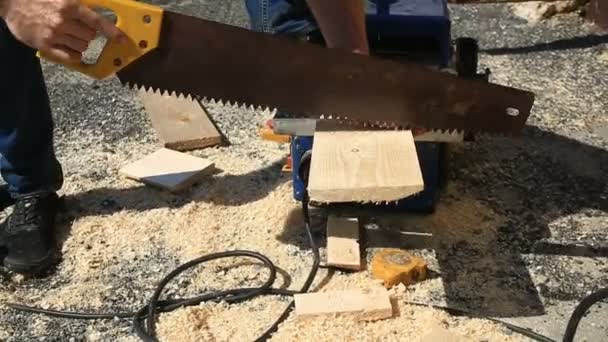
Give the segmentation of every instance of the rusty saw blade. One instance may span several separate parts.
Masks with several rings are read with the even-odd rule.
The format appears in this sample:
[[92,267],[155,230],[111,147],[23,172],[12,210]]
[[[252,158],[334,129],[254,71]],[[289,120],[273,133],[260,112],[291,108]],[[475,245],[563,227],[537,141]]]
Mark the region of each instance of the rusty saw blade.
[[164,10],[158,46],[124,67],[116,74],[122,83],[134,88],[181,94],[241,105],[270,108],[290,113],[294,118],[326,118],[342,120],[348,123],[369,123],[379,126],[442,130],[461,130],[492,133],[512,133],[524,127],[534,101],[534,93],[477,80],[466,80],[444,72],[431,70],[420,65],[386,60],[323,47],[295,39],[250,31],[246,29]]

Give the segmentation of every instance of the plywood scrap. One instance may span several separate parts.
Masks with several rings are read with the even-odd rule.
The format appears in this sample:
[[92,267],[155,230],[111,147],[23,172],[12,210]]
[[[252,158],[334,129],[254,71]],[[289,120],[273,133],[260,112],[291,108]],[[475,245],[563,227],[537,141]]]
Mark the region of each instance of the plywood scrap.
[[195,183],[213,169],[214,164],[210,161],[166,148],[163,148],[135,162],[125,166],[119,172],[126,177],[139,181],[146,184],[173,192],[181,191]]
[[397,131],[315,131],[308,187],[310,199],[319,202],[384,202],[400,200],[424,190],[424,184],[412,131],[407,130]]
[[140,90],[139,96],[150,119],[153,127],[157,132],[165,147],[171,149],[181,151],[185,151],[213,146],[221,143],[221,135],[209,118],[207,113],[201,104],[197,100],[190,97],[178,96],[173,96],[152,91]]
[[351,316],[357,320],[362,321],[371,321],[391,318],[393,315],[393,309],[389,292],[383,288],[375,288],[371,289],[357,289],[300,294],[294,295],[295,303],[295,315],[301,318],[312,317],[323,315],[344,315]]
[[342,268],[354,270],[361,270],[361,260],[359,240],[359,222],[357,218],[338,217],[330,215],[327,221],[327,265]]

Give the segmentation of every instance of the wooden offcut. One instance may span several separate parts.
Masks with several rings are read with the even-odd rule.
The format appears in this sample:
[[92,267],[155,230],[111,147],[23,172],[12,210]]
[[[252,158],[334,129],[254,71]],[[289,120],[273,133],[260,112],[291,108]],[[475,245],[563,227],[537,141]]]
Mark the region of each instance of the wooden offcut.
[[120,171],[121,174],[128,178],[139,181],[145,184],[173,192],[178,192],[183,190],[192,185],[208,174],[214,168],[214,163],[205,159],[199,158],[185,153],[163,148],[135,162],[125,166]]
[[393,316],[393,308],[388,290],[381,288],[376,288],[372,289],[357,289],[299,294],[294,295],[295,303],[295,313],[297,317],[303,318],[307,318],[326,315],[340,315],[352,317],[356,320],[361,321],[372,321],[390,318]]
[[207,113],[199,101],[190,97],[177,96],[150,91],[140,90],[139,96],[150,119],[153,127],[157,132],[165,147],[171,149],[179,151],[185,151],[203,148],[221,144],[221,135],[209,118]]
[[315,131],[308,187],[308,192],[311,200],[324,203],[341,202],[386,202],[399,200],[420,192],[425,188],[412,132],[407,130],[397,131]]
[[361,260],[359,240],[359,222],[357,218],[339,217],[332,215],[328,217],[327,224],[327,265],[339,268],[354,270],[361,270]]

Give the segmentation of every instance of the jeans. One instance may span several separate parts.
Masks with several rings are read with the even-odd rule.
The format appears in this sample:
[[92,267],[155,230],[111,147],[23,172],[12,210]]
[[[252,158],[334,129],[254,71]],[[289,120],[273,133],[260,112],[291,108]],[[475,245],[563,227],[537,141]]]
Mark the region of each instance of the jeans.
[[255,31],[276,34],[292,36],[303,36],[318,31],[318,27],[314,18],[306,3],[306,0],[244,0],[251,23],[251,29]]
[[[63,184],[63,172],[54,152],[53,132],[54,126],[48,95],[39,59],[35,56],[35,51],[16,40],[0,18],[0,156],[0,174],[8,186],[10,194],[14,197],[25,194],[48,191],[58,191]],[[244,0],[251,24],[251,29],[255,31],[294,36],[304,36],[318,31],[315,21],[304,0]]]
[[14,197],[31,193],[47,191],[56,191],[63,185],[63,176],[61,167],[54,154],[53,135],[53,121],[46,87],[39,59],[35,54],[35,50],[24,45],[15,39],[4,22],[0,18],[0,156],[0,173],[7,184],[9,192]]

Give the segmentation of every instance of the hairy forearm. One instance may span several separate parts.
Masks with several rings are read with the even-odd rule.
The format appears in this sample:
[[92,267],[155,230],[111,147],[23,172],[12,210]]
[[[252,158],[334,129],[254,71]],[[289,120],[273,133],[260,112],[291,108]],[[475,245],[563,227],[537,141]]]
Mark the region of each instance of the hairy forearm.
[[368,54],[369,52],[365,23],[365,0],[306,0],[319,26],[329,48],[337,48],[360,53]]

